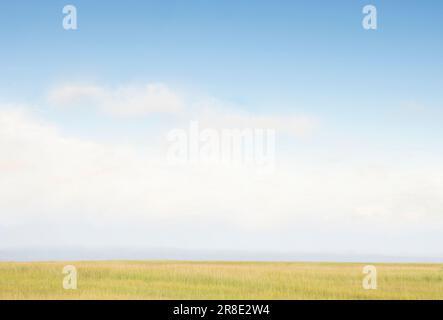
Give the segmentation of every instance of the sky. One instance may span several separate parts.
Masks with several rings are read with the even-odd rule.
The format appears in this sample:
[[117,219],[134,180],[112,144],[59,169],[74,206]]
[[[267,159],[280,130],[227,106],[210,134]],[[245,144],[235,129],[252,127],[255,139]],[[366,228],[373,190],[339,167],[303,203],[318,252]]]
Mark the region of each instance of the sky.
[[[0,249],[61,246],[91,248],[95,247],[166,248],[212,252],[233,250],[275,253],[281,252],[428,257],[443,259],[443,125],[443,18],[443,3],[435,1],[197,1],[17,1],[0,4]],[[261,175],[253,165],[225,166],[219,164],[183,163],[177,166],[168,161],[172,131],[191,139],[190,126],[196,122],[210,134],[219,134],[225,129],[269,129],[275,131],[275,149],[270,149],[272,171]],[[63,29],[63,7],[70,3],[77,8],[78,30]],[[377,8],[377,30],[365,30],[362,25],[364,6],[370,4]]]

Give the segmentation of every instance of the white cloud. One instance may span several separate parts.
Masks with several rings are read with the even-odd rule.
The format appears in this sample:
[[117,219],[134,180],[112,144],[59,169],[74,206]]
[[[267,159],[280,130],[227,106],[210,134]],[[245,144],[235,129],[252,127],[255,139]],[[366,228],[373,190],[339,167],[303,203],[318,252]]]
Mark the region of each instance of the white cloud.
[[363,174],[359,165],[348,163],[338,166],[319,162],[314,164],[294,158],[285,158],[275,174],[267,177],[257,177],[247,168],[234,169],[230,168],[171,167],[166,162],[166,156],[160,149],[148,151],[145,147],[137,148],[78,139],[62,135],[55,126],[44,123],[24,111],[0,108],[0,195],[0,213],[3,223],[16,223],[32,217],[37,218],[47,217],[57,219],[67,219],[70,215],[79,216],[98,222],[102,219],[106,221],[132,219],[147,223],[161,217],[170,219],[185,217],[196,220],[200,218],[224,221],[240,228],[265,229],[285,225],[290,221],[304,220],[323,221],[345,221],[362,218],[388,226],[394,222],[434,224],[442,222],[442,217],[437,214],[443,210],[443,171],[441,167],[430,167],[411,170],[391,169],[388,175],[376,175],[370,172]]
[[50,91],[48,95],[48,99],[51,103],[62,106],[66,105],[70,105],[74,104],[79,103],[85,100],[97,100],[94,102],[99,102],[102,100],[108,99],[108,94],[106,90],[98,86],[90,85],[65,85],[58,87],[54,88]]
[[201,121],[202,125],[207,127],[220,129],[225,128],[232,128],[241,129],[250,128],[271,129],[275,130],[278,134],[282,134],[297,138],[302,138],[311,134],[319,127],[319,121],[311,116],[303,115],[285,114],[287,115],[261,114],[255,114],[244,111],[235,110],[231,108],[226,109],[206,107],[199,111],[199,115],[194,117]]
[[199,121],[204,127],[218,129],[230,128],[241,129],[247,128],[274,129],[277,133],[299,138],[303,137],[312,133],[318,128],[319,121],[311,116],[292,114],[254,114],[229,105],[214,99],[202,99],[194,97],[193,102],[187,101],[182,97],[163,84],[154,83],[140,86],[123,86],[113,89],[95,85],[66,85],[53,88],[48,95],[48,101],[52,104],[58,106],[93,106],[107,113],[118,116],[133,116],[148,115],[154,113],[162,113],[179,115],[178,120],[183,121],[179,125],[187,127],[190,121]]
[[[74,239],[67,239],[63,232],[55,236],[48,232],[47,242],[88,244],[90,240],[114,239],[111,231],[125,225],[124,236],[132,240],[139,231],[139,241],[157,246],[161,237],[169,246],[182,247],[188,243],[200,243],[201,235],[186,232],[204,224],[207,233],[227,234],[233,230],[240,230],[241,235],[234,239],[219,238],[219,247],[231,242],[233,248],[242,247],[246,249],[269,245],[268,249],[292,249],[297,234],[280,235],[286,230],[298,228],[307,234],[304,239],[316,238],[317,247],[306,246],[306,250],[316,250],[323,244],[334,243],[323,234],[336,233],[343,246],[357,247],[359,243],[355,234],[362,232],[371,233],[371,229],[384,230],[385,237],[392,232],[400,232],[407,239],[409,230],[433,230],[443,227],[443,168],[440,163],[421,162],[403,163],[405,155],[400,153],[397,159],[382,154],[373,158],[386,160],[383,166],[372,167],[371,160],[364,155],[374,155],[377,150],[367,150],[365,145],[343,148],[321,142],[314,151],[291,149],[291,156],[277,148],[277,165],[273,175],[257,176],[255,170],[247,167],[233,168],[228,167],[170,166],[167,161],[165,147],[155,147],[146,140],[146,145],[126,145],[64,135],[56,124],[47,123],[29,112],[26,106],[0,106],[0,230],[40,222],[40,230],[54,226],[68,226],[72,223],[80,227]],[[311,116],[274,114],[262,115],[239,110],[221,103],[201,102],[189,105],[161,84],[140,87],[122,87],[113,91],[99,86],[64,86],[52,91],[49,97],[51,102],[58,105],[82,104],[86,101],[104,111],[117,115],[137,115],[155,112],[180,112],[180,116],[173,119],[174,126],[188,127],[190,119],[200,121],[201,127],[222,128],[269,128],[298,139],[317,129],[318,121]],[[90,226],[98,226],[102,234],[86,237],[81,229]],[[27,243],[39,235],[31,230],[16,243]],[[353,236],[344,240],[340,237],[342,229],[347,229]],[[254,245],[248,242],[248,236],[256,234],[259,242]],[[144,232],[149,228],[160,234],[152,238]],[[171,123],[164,123],[159,135],[170,129]],[[7,244],[10,239],[0,233],[0,241]],[[171,225],[175,223],[179,226],[172,233]],[[377,248],[365,243],[367,250]]]
[[141,86],[126,86],[110,89],[104,87],[92,85],[66,85],[53,88],[48,95],[49,102],[55,105],[62,106],[69,106],[83,104],[90,104],[95,106],[110,114],[124,116],[133,116],[146,115],[154,113],[159,113],[174,114],[180,112],[183,107],[183,103],[182,98],[165,85],[160,83],[154,83]]

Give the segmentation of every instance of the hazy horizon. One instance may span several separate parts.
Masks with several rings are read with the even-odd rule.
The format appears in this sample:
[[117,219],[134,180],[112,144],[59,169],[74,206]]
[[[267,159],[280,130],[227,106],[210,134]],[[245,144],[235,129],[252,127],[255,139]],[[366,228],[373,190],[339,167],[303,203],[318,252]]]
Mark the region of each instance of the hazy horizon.
[[246,262],[256,261],[269,262],[314,262],[361,263],[443,263],[443,256],[414,256],[367,254],[360,254],[356,252],[341,252],[337,253],[325,252],[307,252],[261,251],[192,249],[141,247],[132,246],[128,247],[61,247],[53,246],[51,247],[31,247],[25,248],[21,247],[15,248],[0,249],[0,262],[37,262],[60,261],[154,261],[162,260],[179,261],[213,261]]

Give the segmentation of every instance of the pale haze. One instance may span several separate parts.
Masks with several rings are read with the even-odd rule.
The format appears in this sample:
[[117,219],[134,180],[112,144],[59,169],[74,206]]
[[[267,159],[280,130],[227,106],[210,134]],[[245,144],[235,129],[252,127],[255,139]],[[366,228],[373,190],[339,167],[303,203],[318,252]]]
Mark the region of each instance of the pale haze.
[[[375,1],[380,19],[377,30],[364,30],[361,24],[364,1],[343,1],[319,6],[307,1],[257,2],[253,4],[224,1],[219,3],[167,1],[163,2],[116,1],[108,5],[76,0],[79,29],[66,31],[62,28],[63,2],[24,3],[28,11],[22,12],[18,3],[1,5],[0,18],[0,260],[57,259],[61,251],[62,258],[154,258],[243,259],[384,260],[443,261],[443,103],[443,46],[442,41],[443,23],[436,11],[443,6],[411,1],[404,5]],[[203,128],[256,128],[276,130],[275,165],[272,173],[258,174],[254,165],[235,166],[186,164],[173,165],[167,161],[169,132],[175,129],[187,130],[193,120]]]

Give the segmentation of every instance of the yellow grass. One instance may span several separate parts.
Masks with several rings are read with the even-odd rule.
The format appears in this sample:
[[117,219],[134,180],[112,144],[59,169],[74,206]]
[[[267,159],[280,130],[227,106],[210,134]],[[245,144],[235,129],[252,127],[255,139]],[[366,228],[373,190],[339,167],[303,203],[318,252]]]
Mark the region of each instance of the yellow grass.
[[[189,262],[167,261],[114,261],[110,262],[58,262],[36,263],[0,263],[0,299],[443,299],[443,265],[433,264],[376,264],[378,275],[378,288],[374,290],[363,290],[362,285],[364,264],[336,263],[285,263],[251,262]],[[63,268],[67,264],[76,266],[78,273],[78,290],[66,290],[62,288]]]

